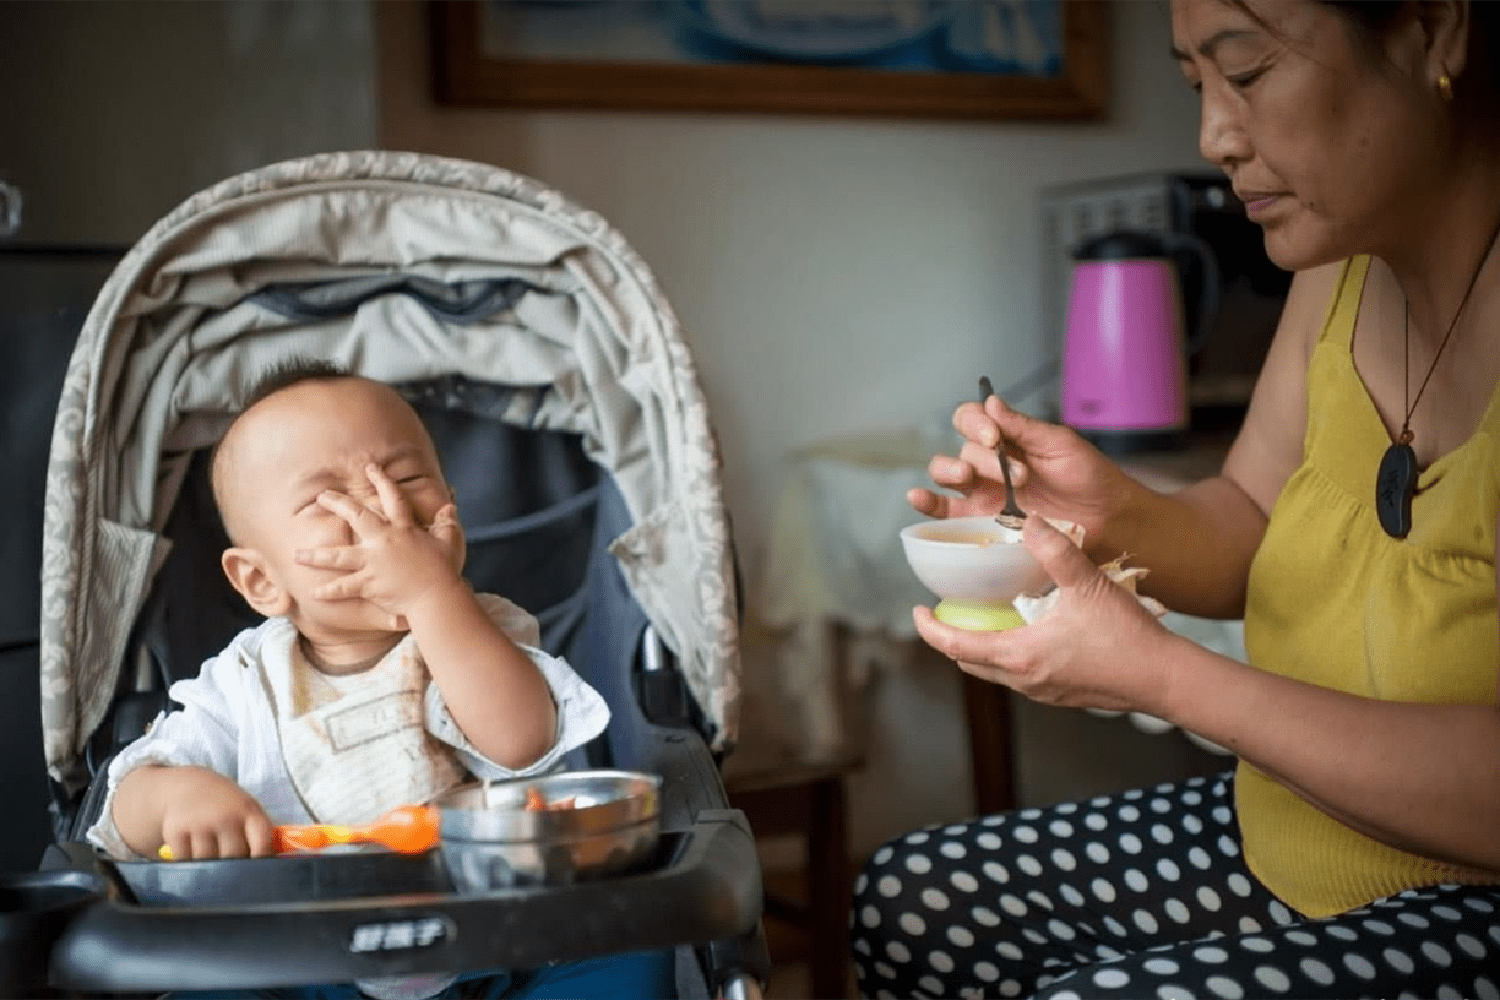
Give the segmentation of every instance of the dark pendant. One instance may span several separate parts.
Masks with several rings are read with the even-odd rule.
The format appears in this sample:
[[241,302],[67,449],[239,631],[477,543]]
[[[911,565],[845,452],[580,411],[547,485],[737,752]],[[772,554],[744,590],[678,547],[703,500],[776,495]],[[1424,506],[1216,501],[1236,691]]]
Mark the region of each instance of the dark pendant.
[[1404,539],[1412,528],[1412,504],[1419,474],[1415,452],[1408,443],[1398,442],[1392,444],[1385,453],[1379,466],[1376,488],[1376,512],[1382,528],[1393,538]]

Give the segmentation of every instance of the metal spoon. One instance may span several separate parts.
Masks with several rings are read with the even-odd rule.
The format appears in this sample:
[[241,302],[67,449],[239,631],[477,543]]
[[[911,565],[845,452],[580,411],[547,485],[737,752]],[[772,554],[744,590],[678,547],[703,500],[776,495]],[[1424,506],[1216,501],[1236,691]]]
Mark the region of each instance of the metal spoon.
[[[1025,511],[1018,507],[1011,477],[1005,439],[1002,432],[997,448],[999,460],[1006,492],[1006,503],[995,519],[1003,526],[1019,529],[1027,516]],[[981,393],[980,402],[982,407],[987,399],[995,393],[988,376],[982,376],[979,380]]]

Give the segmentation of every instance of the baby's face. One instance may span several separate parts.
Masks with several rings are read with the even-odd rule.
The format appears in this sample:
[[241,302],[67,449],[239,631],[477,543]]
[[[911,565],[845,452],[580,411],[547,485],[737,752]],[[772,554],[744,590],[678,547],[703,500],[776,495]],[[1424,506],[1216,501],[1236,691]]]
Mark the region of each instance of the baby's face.
[[389,631],[389,616],[361,600],[326,601],[312,597],[313,588],[343,575],[341,571],[310,568],[295,563],[296,550],[351,545],[357,539],[344,519],[315,502],[323,490],[337,490],[384,516],[386,512],[364,469],[371,462],[381,467],[402,493],[415,521],[426,528],[451,498],[430,439],[414,411],[391,388],[356,378],[305,382],[276,393],[256,406],[233,428],[221,454],[221,497],[225,520],[239,546],[259,551],[273,579],[293,600],[291,616],[301,630],[336,639],[348,633]]

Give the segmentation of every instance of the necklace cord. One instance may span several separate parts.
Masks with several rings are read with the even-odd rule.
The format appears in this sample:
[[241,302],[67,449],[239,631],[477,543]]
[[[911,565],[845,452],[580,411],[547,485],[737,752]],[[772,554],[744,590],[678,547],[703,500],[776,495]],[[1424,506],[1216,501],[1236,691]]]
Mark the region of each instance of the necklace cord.
[[[1405,413],[1399,440],[1403,444],[1409,444],[1413,438],[1409,425],[1416,408],[1436,368],[1439,359],[1457,327],[1479,278],[1500,236],[1500,222],[1496,223],[1490,236],[1484,252],[1472,273],[1463,296],[1414,399],[1410,401]],[[1409,345],[1410,310],[1408,301],[1404,301],[1404,395],[1409,395],[1410,352]]]

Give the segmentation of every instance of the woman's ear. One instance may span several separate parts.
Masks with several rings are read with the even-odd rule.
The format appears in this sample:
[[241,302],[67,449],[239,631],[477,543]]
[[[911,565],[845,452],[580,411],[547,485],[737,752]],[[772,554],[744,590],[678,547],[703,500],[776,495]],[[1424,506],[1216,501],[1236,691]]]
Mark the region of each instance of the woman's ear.
[[292,602],[290,595],[274,579],[265,563],[263,556],[254,549],[236,547],[225,550],[221,558],[221,564],[228,580],[234,588],[256,612],[268,617],[284,615],[290,611]]
[[1469,46],[1469,36],[1471,29],[1471,0],[1426,0],[1413,5],[1416,18],[1423,30],[1427,44],[1427,69],[1431,84],[1436,87],[1440,77],[1446,77],[1455,82],[1465,69]]

